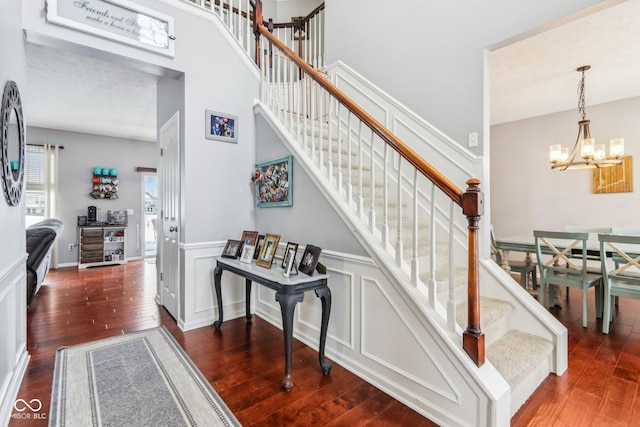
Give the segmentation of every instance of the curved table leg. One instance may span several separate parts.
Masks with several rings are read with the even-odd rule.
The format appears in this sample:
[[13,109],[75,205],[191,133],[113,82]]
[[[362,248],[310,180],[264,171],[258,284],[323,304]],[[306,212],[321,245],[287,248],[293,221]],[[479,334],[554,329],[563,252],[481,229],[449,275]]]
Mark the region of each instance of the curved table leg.
[[283,323],[283,327],[285,351],[285,376],[282,385],[283,389],[288,392],[293,387],[292,374],[292,342],[294,309],[297,303],[303,301],[304,295],[303,293],[286,294],[284,293],[276,292],[276,300],[280,303]]
[[223,321],[223,307],[221,289],[221,278],[223,269],[217,266],[216,266],[214,270],[214,282],[219,314],[218,320],[214,322],[214,327],[219,330]]
[[252,281],[249,279],[245,279],[245,287],[246,293],[245,291],[246,307],[246,320],[249,322],[253,321],[252,320],[251,307],[250,308],[251,302],[251,297]]
[[331,309],[331,291],[326,285],[325,287],[317,289],[315,291],[317,297],[321,298],[322,308],[322,314],[321,329],[319,351],[319,362],[324,375],[328,375],[332,367],[331,363],[325,360],[325,348],[328,325]]

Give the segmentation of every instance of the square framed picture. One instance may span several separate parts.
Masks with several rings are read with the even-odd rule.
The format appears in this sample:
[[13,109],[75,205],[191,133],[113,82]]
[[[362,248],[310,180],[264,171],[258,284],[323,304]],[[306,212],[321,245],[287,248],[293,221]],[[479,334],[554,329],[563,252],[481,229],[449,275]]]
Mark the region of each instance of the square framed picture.
[[293,163],[292,156],[289,156],[267,162],[256,164],[252,180],[255,186],[256,202],[258,207],[267,207],[292,206],[292,198],[293,180],[292,169]]
[[239,261],[249,264],[252,262],[254,255],[256,247],[252,245],[243,244],[242,250]]
[[280,238],[280,235],[266,233],[256,264],[263,267],[270,269],[277,250]]
[[315,269],[318,263],[321,251],[321,248],[311,245],[307,245],[299,265],[298,270],[308,275],[313,275]]
[[257,242],[258,236],[259,235],[257,231],[244,231],[241,239],[244,245],[250,245],[255,246]]
[[205,110],[205,137],[208,139],[224,141],[224,142],[237,143],[238,141],[237,127],[238,121],[237,117],[229,114],[221,113],[210,110]]
[[242,241],[229,239],[226,244],[224,249],[222,253],[222,257],[236,259],[240,254],[242,249],[243,243]]
[[255,245],[256,247],[253,258],[256,260],[258,259],[259,254],[261,250],[262,245],[264,241],[265,236],[263,235],[259,235],[257,239],[257,241]]
[[294,250],[293,251],[294,261],[295,263],[295,256],[297,252],[298,248],[298,243],[288,242],[285,248],[281,266],[282,268],[286,268],[290,252],[290,249]]

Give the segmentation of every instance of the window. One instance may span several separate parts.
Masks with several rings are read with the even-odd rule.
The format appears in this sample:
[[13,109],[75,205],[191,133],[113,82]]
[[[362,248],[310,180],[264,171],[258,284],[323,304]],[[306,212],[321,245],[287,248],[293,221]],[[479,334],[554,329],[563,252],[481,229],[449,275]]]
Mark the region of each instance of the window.
[[25,155],[25,183],[26,225],[27,227],[45,218],[45,150],[43,146],[27,145]]

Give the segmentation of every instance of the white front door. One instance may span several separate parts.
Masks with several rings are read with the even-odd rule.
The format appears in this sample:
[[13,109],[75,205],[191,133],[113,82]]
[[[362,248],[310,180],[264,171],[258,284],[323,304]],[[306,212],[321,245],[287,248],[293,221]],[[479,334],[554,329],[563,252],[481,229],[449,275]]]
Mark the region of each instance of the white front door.
[[180,135],[179,112],[175,112],[174,116],[160,129],[161,164],[160,171],[161,187],[160,191],[162,196],[160,215],[161,227],[159,227],[161,233],[158,241],[160,245],[159,268],[159,276],[161,303],[175,319],[179,319],[180,272],[179,253],[179,234],[178,226],[180,222],[180,166],[179,149]]

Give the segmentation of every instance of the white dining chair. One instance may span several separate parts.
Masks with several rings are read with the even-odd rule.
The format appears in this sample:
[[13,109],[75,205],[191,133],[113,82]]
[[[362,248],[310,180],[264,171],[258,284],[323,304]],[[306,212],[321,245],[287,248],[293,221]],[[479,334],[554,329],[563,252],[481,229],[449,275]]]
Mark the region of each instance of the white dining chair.
[[602,260],[609,255],[614,262],[613,270],[609,263],[603,262],[604,300],[603,331],[604,335],[609,333],[612,316],[613,297],[640,299],[640,235],[608,234],[599,234],[600,248]]

